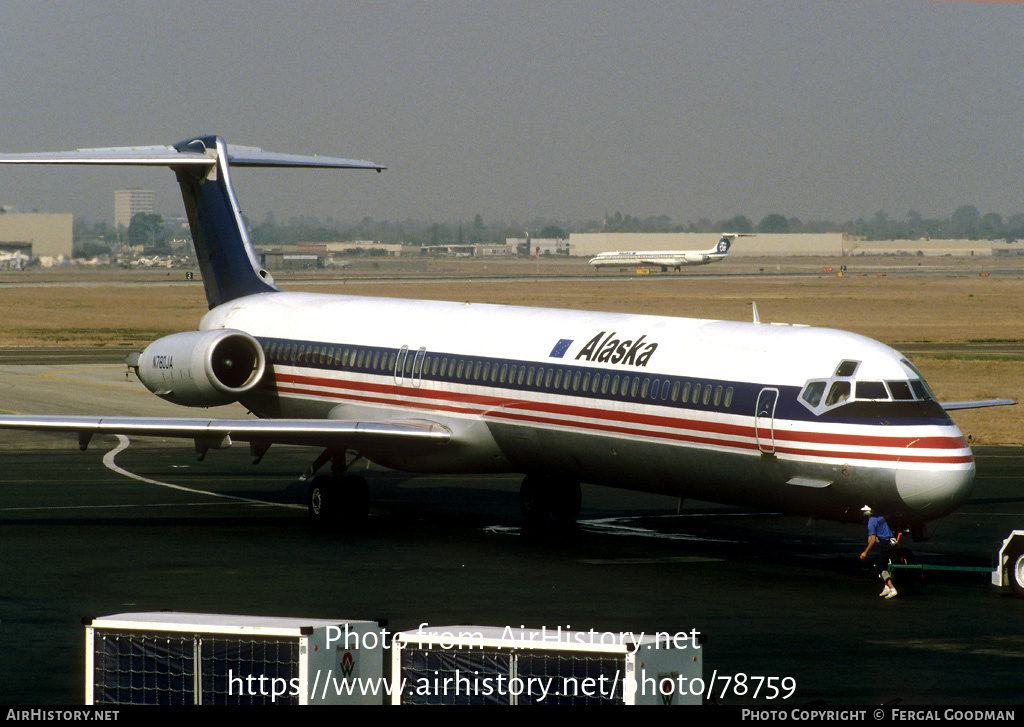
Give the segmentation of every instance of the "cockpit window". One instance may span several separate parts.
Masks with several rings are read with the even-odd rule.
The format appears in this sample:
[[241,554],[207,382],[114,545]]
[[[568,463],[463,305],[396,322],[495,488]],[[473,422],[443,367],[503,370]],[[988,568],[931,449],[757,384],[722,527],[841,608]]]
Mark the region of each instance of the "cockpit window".
[[848,360],[845,360],[840,363],[835,372],[834,376],[839,377],[849,377],[853,376],[861,362]]
[[910,384],[917,397],[921,399],[930,399],[934,398],[924,381],[920,379],[910,380]]
[[888,393],[884,385],[881,381],[860,381],[856,383],[856,392],[855,396],[857,399],[878,400],[888,400]]
[[851,389],[849,381],[838,381],[834,383],[829,391],[825,404],[827,406],[832,406],[847,400],[849,398]]
[[[806,381],[796,400],[818,416],[835,409],[837,416],[869,416],[896,417],[903,416],[902,412],[915,412],[909,416],[916,416],[922,411],[935,412],[934,396],[917,370],[903,358],[907,379],[883,380],[858,380],[854,377],[861,368],[861,361],[842,360],[831,377]],[[928,406],[917,402],[932,402]]]
[[911,400],[915,397],[911,390],[909,382],[905,381],[888,381],[886,382],[894,400]]
[[817,407],[820,402],[825,390],[827,381],[812,381],[806,385],[802,394],[802,399],[809,404],[812,408]]

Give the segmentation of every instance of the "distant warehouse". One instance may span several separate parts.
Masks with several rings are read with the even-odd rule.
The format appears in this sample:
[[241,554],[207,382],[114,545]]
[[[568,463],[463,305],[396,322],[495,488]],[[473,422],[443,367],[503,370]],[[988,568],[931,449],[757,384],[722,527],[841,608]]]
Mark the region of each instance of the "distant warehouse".
[[[952,239],[882,240],[869,240],[840,233],[800,234],[771,234],[757,233],[752,236],[738,238],[729,250],[730,257],[810,256],[825,257],[896,255],[966,257],[986,257],[994,255],[1024,255],[1024,243],[1009,243],[1005,241]],[[720,237],[720,233],[572,233],[569,240],[570,255],[581,257],[593,257],[602,252],[625,251],[704,250],[712,247]]]
[[0,214],[0,252],[21,252],[34,257],[71,257],[73,240],[73,214],[47,214],[7,212]]

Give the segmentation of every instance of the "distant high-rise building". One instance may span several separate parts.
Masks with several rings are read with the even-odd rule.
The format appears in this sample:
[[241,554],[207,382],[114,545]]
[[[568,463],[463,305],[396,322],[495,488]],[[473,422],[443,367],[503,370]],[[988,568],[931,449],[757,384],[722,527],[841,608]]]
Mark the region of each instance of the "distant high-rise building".
[[154,210],[154,190],[147,190],[137,189],[133,190],[119,190],[114,192],[115,214],[115,228],[125,228],[129,227],[131,219],[135,214],[143,213],[152,214]]

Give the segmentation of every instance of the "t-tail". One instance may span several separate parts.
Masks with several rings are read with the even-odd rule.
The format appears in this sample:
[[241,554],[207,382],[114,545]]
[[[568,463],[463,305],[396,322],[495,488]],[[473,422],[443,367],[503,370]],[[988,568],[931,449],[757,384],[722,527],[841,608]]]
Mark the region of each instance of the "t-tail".
[[249,239],[230,179],[229,167],[315,167],[372,169],[381,171],[385,168],[372,162],[328,157],[296,155],[266,152],[259,148],[228,145],[218,136],[193,137],[172,146],[105,148],[48,153],[0,155],[0,163],[19,164],[65,164],[167,166],[175,172],[181,189],[208,303],[211,308],[242,296],[279,290],[268,272],[261,267]]
[[708,254],[716,258],[724,258],[728,253],[735,239],[739,237],[750,236],[754,235],[751,233],[724,233],[715,247],[708,251]]

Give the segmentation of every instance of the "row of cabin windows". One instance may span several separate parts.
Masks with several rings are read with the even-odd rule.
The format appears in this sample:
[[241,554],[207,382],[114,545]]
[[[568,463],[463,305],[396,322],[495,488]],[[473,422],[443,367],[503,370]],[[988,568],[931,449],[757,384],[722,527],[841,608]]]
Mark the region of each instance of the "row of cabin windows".
[[383,352],[378,350],[356,349],[273,342],[267,346],[268,357],[289,363],[364,368],[387,374],[453,379],[457,381],[486,382],[523,386],[551,391],[571,391],[615,397],[628,397],[675,403],[691,403],[730,408],[734,393],[734,387],[628,375],[594,373],[583,370],[567,370],[557,367],[501,363],[482,360],[440,356],[404,350],[405,361],[401,371],[396,369],[399,352]]

